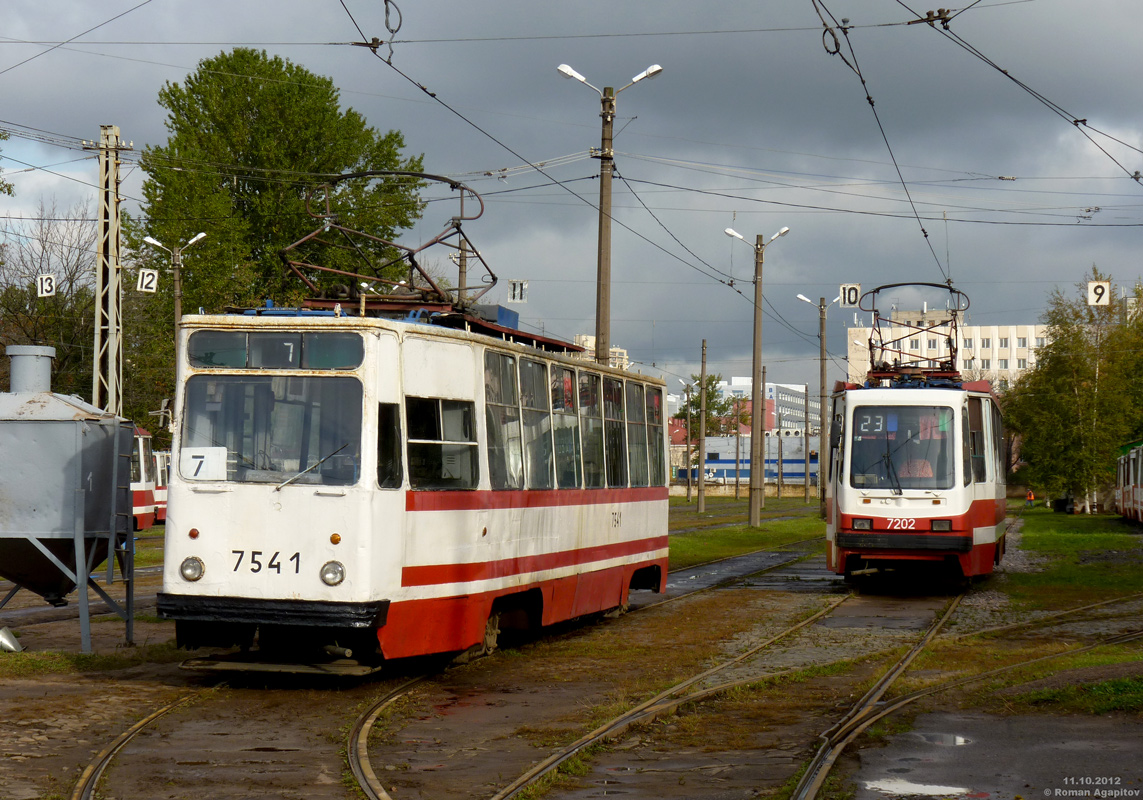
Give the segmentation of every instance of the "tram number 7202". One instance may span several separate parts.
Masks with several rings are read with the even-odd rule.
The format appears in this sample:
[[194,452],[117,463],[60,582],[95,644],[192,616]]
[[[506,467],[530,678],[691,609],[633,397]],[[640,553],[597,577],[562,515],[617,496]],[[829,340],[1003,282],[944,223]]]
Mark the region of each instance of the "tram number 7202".
[[[249,554],[249,570],[253,573],[259,573],[265,568],[281,575],[283,565],[279,558],[281,554],[275,551],[267,563],[263,563],[261,559],[264,555],[262,551],[252,550]],[[241,550],[233,550],[232,552],[237,558],[233,571],[238,571],[247,555],[247,551]],[[300,574],[300,552],[295,552],[288,560],[294,567],[295,574]]]

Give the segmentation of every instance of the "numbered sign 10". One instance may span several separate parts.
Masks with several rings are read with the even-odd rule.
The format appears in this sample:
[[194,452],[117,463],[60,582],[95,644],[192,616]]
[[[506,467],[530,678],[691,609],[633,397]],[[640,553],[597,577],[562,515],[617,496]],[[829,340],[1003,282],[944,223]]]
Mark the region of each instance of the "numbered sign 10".
[[861,295],[861,284],[841,284],[839,289],[840,299],[840,307],[859,307]]
[[37,276],[36,280],[37,292],[37,297],[51,297],[56,295],[56,279],[54,275],[50,274],[42,274]]
[[1095,306],[1109,306],[1111,291],[1110,281],[1088,281],[1087,304]]
[[145,268],[138,269],[138,276],[136,289],[138,292],[151,293],[155,293],[157,289],[158,277],[158,271],[153,269]]

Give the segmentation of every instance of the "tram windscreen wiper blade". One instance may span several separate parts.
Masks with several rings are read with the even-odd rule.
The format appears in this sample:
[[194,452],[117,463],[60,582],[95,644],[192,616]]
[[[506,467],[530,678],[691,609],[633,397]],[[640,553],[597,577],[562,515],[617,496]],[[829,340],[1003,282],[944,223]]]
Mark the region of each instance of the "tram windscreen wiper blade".
[[887,468],[888,475],[892,478],[894,486],[894,494],[903,495],[903,489],[898,476],[889,447],[889,442],[887,439],[887,445],[886,452],[883,457],[888,469]]
[[331,458],[336,455],[349,446],[349,442],[347,442],[309,467],[283,482],[275,486],[274,491],[280,491],[280,489],[292,483],[304,475],[312,471]]

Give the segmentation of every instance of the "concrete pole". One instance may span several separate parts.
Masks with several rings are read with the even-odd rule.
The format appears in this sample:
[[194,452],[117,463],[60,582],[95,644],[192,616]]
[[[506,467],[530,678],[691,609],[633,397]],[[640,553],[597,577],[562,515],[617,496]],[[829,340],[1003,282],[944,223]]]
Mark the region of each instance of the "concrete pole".
[[810,462],[809,439],[810,426],[809,411],[809,402],[808,398],[809,386],[807,382],[804,391],[804,412],[803,435],[802,440],[804,456],[804,502],[808,504],[810,500]]
[[736,451],[735,466],[735,500],[740,499],[740,456],[741,452],[740,437],[740,412],[739,408],[740,398],[736,394],[735,399],[735,414],[734,418]]
[[698,497],[697,504],[697,512],[702,514],[705,510],[705,466],[706,408],[706,379],[707,341],[702,339],[702,350],[700,396],[699,446]]
[[763,415],[764,411],[763,372],[761,361],[762,335],[762,278],[765,241],[763,235],[757,235],[755,249],[753,348],[752,367],[752,405],[749,506],[748,524],[753,527],[760,526],[760,513],[765,504],[764,491],[764,458],[762,453],[764,430]]
[[828,435],[827,426],[827,406],[826,365],[827,352],[826,341],[826,312],[827,308],[825,298],[821,297],[819,301],[819,368],[820,372],[819,377],[820,384],[819,399],[820,403],[819,414],[820,418],[819,427],[818,466],[819,512],[824,520],[826,509],[825,505],[826,501],[824,482]]
[[600,182],[596,321],[596,362],[603,365],[609,365],[610,344],[611,222],[613,160],[613,129],[616,101],[613,87],[604,87],[601,97],[602,132],[600,154]]
[[686,462],[687,500],[688,504],[692,499],[692,473],[691,440],[691,388],[689,384],[685,386],[687,399],[686,428]]

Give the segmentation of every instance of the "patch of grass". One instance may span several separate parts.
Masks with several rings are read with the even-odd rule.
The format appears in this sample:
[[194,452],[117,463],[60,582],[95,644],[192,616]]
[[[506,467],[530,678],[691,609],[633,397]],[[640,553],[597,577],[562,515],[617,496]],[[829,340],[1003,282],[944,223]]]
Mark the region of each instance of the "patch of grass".
[[1115,679],[1094,683],[1074,685],[1056,689],[1045,689],[1019,694],[1012,698],[1007,698],[1010,704],[1015,703],[1054,713],[1081,713],[1099,715],[1115,712],[1143,713],[1143,676]]
[[17,678],[49,674],[61,674],[73,672],[97,672],[131,668],[142,664],[169,663],[185,660],[187,656],[186,652],[176,648],[173,642],[129,648],[112,654],[97,654],[69,653],[53,651],[10,653],[0,654],[0,678]]
[[821,536],[824,550],[824,525],[816,516],[763,522],[759,528],[752,528],[745,525],[671,534],[670,539],[669,570],[676,570],[742,554]]
[[1032,573],[1007,573],[1005,589],[1017,603],[1028,609],[1054,610],[1094,602],[1115,596],[1143,592],[1143,534],[1139,528],[1111,515],[1062,515],[1043,509],[1030,509],[1023,513],[1022,548],[1047,557],[1045,570]]

